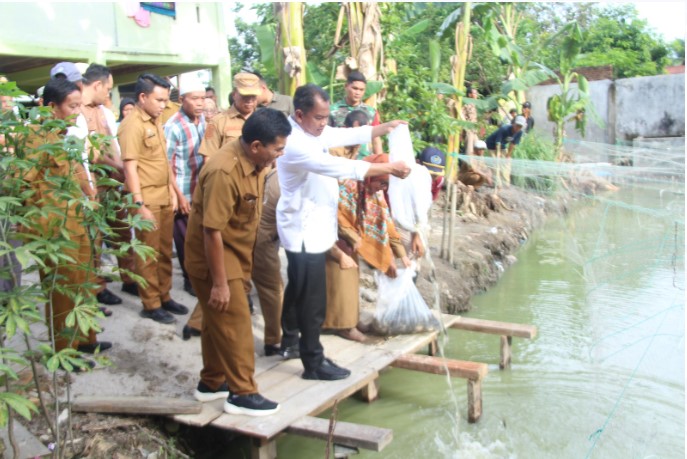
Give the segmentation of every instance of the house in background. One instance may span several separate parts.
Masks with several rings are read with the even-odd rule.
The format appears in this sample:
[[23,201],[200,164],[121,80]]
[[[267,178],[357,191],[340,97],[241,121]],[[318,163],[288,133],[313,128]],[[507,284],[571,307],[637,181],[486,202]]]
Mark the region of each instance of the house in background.
[[104,3],[91,2],[80,3],[24,2],[0,3],[0,15],[2,22],[0,29],[0,72],[26,92],[33,93],[47,82],[50,70],[56,63],[64,61],[104,64],[111,68],[115,83],[112,98],[116,107],[119,100],[119,86],[133,84],[139,74],[147,72],[169,77],[206,68],[211,72],[212,85],[216,88],[218,100],[226,101],[231,90],[231,68],[222,3],[142,2],[121,1]]

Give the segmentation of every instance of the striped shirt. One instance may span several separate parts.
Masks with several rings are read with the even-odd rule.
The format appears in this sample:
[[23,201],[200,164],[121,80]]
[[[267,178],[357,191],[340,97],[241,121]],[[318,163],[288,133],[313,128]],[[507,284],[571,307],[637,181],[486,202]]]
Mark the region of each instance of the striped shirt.
[[203,158],[198,151],[203,138],[206,124],[204,115],[200,115],[200,122],[196,126],[182,110],[180,110],[168,120],[164,126],[165,135],[167,143],[167,155],[176,179],[176,183],[186,198],[190,202],[197,182],[200,169],[203,163]]

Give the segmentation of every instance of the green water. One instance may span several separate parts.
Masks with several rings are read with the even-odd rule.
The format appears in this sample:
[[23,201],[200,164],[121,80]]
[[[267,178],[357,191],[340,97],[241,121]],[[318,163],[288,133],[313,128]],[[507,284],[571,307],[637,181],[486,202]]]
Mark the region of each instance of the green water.
[[[449,331],[444,353],[448,357],[489,363],[489,372],[483,385],[483,416],[477,424],[467,423],[465,380],[455,379],[450,387],[445,377],[392,369],[382,374],[380,400],[368,405],[354,398],[339,404],[337,419],[394,429],[394,441],[380,453],[363,451],[356,457],[429,458],[685,458],[684,361],[684,184],[672,188],[639,187],[581,202],[567,218],[553,219],[517,252],[518,262],[506,271],[498,285],[474,299],[470,317],[534,324],[540,333],[535,340],[513,339],[513,368],[501,372],[498,367],[499,337],[455,330]],[[324,458],[324,442],[286,436],[278,442],[279,458]]]

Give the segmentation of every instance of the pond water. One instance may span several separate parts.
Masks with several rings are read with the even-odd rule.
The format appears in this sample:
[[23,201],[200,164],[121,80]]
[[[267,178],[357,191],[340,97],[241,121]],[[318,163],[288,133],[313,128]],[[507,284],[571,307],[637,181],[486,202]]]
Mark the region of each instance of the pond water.
[[[499,371],[499,337],[451,329],[443,348],[447,357],[489,363],[489,373],[483,384],[483,416],[477,424],[468,424],[465,380],[456,379],[451,383],[444,377],[391,368],[381,376],[380,399],[369,405],[354,398],[338,405],[338,419],[394,429],[394,441],[380,453],[363,451],[356,457],[433,458],[685,458],[684,361],[684,183],[669,187],[636,187],[582,201],[568,217],[550,220],[517,254],[518,262],[508,269],[496,287],[474,298],[470,317],[533,324],[539,329],[536,340],[513,339],[513,368]],[[324,458],[324,443],[287,435],[277,443],[279,458]]]

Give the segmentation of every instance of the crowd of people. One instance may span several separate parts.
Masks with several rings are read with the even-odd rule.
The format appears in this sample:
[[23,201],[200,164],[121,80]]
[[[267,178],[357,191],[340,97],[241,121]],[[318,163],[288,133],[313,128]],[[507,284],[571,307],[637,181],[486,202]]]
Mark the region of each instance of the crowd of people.
[[[194,78],[182,79],[174,89],[168,79],[152,74],[139,75],[132,98],[121,99],[118,120],[107,105],[114,82],[110,68],[92,63],[82,74],[74,63],[64,62],[53,67],[41,98],[56,119],[71,120],[69,130],[30,138],[31,144],[49,143],[54,137],[73,136],[87,140],[94,133],[113,139],[75,161],[54,152],[45,152],[27,182],[49,198],[33,204],[42,206],[57,198],[45,173],[76,177],[82,194],[93,200],[104,199],[91,170],[94,164],[107,164],[110,177],[123,185],[116,217],[107,222],[114,235],[107,241],[117,247],[129,247],[133,237],[152,248],[156,256],[144,258],[129,250],[117,259],[122,292],[141,298],[141,317],[167,325],[188,314],[190,309],[171,297],[173,248],[177,254],[183,277],[183,289],[198,300],[181,332],[184,340],[200,336],[203,366],[194,396],[201,401],[225,399],[224,409],[229,413],[259,416],[276,412],[280,405],[261,396],[254,378],[255,356],[251,316],[254,308],[249,294],[254,284],[264,319],[264,355],[301,359],[304,379],[333,380],[347,378],[351,373],[326,357],[319,337],[327,329],[344,338],[364,342],[366,337],[358,328],[358,266],[363,262],[394,278],[398,261],[406,268],[427,250],[417,230],[397,224],[385,197],[391,175],[404,179],[410,172],[409,164],[389,161],[380,139],[405,121],[382,122],[379,111],[363,102],[367,81],[359,71],[349,73],[342,99],[332,103],[323,89],[311,83],[297,88],[293,98],[273,92],[258,72],[241,72],[234,76],[229,109],[221,110],[214,90]],[[91,262],[98,273],[102,257],[90,247],[102,247],[102,235],[92,239],[76,207],[67,209],[67,231],[76,248],[59,281],[71,286],[90,285],[82,266]],[[92,330],[87,336],[64,339],[65,317],[74,307],[74,300],[56,290],[45,311],[58,349],[72,347],[88,354],[111,349],[111,342],[99,341]],[[466,152],[479,158],[487,148],[496,156],[510,159],[523,131],[534,123],[523,113],[482,141],[473,130],[466,133]],[[493,180],[489,169],[462,162],[458,179],[476,188]],[[106,286],[111,279],[101,275],[92,280],[97,287],[93,292],[105,315],[112,314],[108,307],[123,301]],[[423,151],[421,159],[439,177],[446,156],[437,149]],[[131,230],[126,224],[129,213],[151,223],[148,228]],[[288,262],[286,287],[282,281],[279,251],[283,246]],[[476,116],[475,105],[466,104],[463,116],[471,122]],[[139,286],[129,272],[146,281]],[[509,180],[509,173],[501,171],[498,179]],[[471,89],[467,97],[478,97]]]

